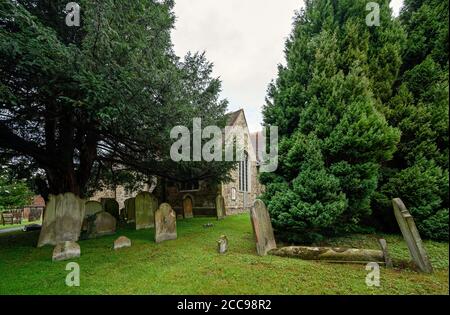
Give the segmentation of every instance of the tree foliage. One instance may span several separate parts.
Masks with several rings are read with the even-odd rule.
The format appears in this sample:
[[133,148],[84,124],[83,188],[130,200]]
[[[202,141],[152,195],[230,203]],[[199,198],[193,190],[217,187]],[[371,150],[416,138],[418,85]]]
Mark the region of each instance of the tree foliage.
[[403,51],[403,65],[396,84],[398,86],[395,97],[385,105],[384,112],[389,123],[400,129],[402,134],[398,149],[392,161],[384,164],[382,182],[374,203],[375,215],[383,228],[390,230],[395,229],[395,220],[389,213],[391,198],[401,197],[414,217],[423,237],[448,240],[449,228],[449,205],[448,201],[449,185],[448,177],[449,163],[449,138],[448,68],[448,2],[432,0],[406,0],[400,16],[401,21],[407,33],[407,41]]
[[369,28],[366,24],[366,1],[353,1],[310,0],[296,18],[293,31],[286,45],[286,67],[280,66],[277,80],[269,88],[267,103],[264,109],[265,124],[279,126],[280,139],[280,166],[275,174],[265,174],[260,178],[267,188],[264,198],[267,203],[275,228],[281,237],[293,241],[312,241],[324,235],[354,230],[358,228],[360,221],[371,213],[370,201],[377,187],[380,163],[392,158],[400,137],[399,130],[391,127],[379,110],[392,97],[394,85],[401,63],[401,45],[404,40],[404,35],[398,22],[392,18],[388,1],[381,1],[381,26]]
[[220,178],[230,166],[225,164],[199,165],[195,169],[185,173],[183,166],[170,161],[170,129],[178,125],[191,126],[193,117],[201,117],[206,123],[225,124],[226,102],[218,98],[221,87],[220,80],[211,77],[212,67],[203,54],[190,54],[182,61],[173,52],[170,34],[174,21],[172,10],[173,1],[139,0],[134,1],[96,0],[80,0],[81,13],[81,27],[68,27],[65,23],[67,1],[25,0],[12,1],[6,0],[0,3],[0,158],[10,166],[19,169],[18,176],[35,177],[41,194],[72,192],[82,196],[87,194],[89,187],[98,185],[108,174],[111,164],[121,165],[123,170],[131,173],[136,172],[148,177],[153,175],[178,180]]

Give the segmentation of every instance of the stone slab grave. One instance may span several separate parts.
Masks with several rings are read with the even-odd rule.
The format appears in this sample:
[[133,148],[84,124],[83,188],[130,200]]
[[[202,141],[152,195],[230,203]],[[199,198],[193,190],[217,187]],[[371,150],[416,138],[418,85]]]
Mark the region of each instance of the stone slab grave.
[[176,219],[176,213],[169,204],[163,203],[155,213],[155,242],[158,243],[169,240],[173,240],[177,238]]
[[289,246],[271,250],[269,254],[272,255],[284,257],[297,258],[305,260],[316,260],[339,263],[363,263],[376,262],[381,264],[385,262],[384,254],[382,250],[372,250],[366,249],[344,248],[318,247],[296,246]]
[[103,208],[101,203],[96,201],[87,201],[85,205],[85,217],[92,216],[103,211]]
[[158,201],[156,197],[152,194],[148,192],[140,192],[135,198],[135,214],[136,230],[151,228],[155,226],[155,212],[158,208]]
[[126,199],[124,203],[126,212],[127,214],[127,223],[130,223],[135,222],[135,198],[128,198],[130,199]]
[[264,256],[271,250],[276,248],[276,244],[273,230],[269,213],[263,201],[259,199],[255,201],[254,205],[251,209],[250,213],[254,236],[256,241],[256,247],[258,255]]
[[80,247],[76,242],[67,241],[57,244],[54,249],[52,257],[52,261],[60,261],[67,260],[75,258],[80,257],[81,252]]
[[406,242],[412,258],[417,267],[424,273],[432,273],[433,269],[428,257],[427,253],[423,245],[422,240],[418,231],[414,220],[412,216],[407,209],[403,202],[400,198],[396,198],[392,200],[395,217],[398,223],[401,231]]
[[41,247],[48,244],[51,245],[56,245],[68,241],[76,242],[79,238],[85,214],[85,207],[86,201],[78,197],[72,193],[64,193],[66,194],[54,195],[49,195],[49,200],[46,206],[43,218],[42,228],[40,234],[37,246]]
[[110,214],[118,221],[120,220],[120,211],[118,202],[114,199],[110,198],[102,198],[101,201],[103,207],[103,211],[104,211]]
[[216,206],[217,218],[220,220],[225,218],[226,216],[225,203],[224,198],[222,195],[218,195],[215,202]]

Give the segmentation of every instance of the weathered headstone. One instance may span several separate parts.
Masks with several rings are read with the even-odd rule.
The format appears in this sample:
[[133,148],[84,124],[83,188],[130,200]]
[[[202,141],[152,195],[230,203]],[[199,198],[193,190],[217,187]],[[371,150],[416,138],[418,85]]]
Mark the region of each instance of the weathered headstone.
[[120,220],[120,211],[118,202],[114,199],[110,198],[102,198],[101,201],[103,207],[103,211],[105,211],[110,214],[118,221]]
[[225,204],[224,197],[221,195],[217,195],[216,200],[216,209],[217,217],[219,220],[225,218],[226,216]]
[[93,237],[97,237],[107,235],[111,235],[115,233],[116,231],[117,222],[116,218],[111,215],[110,213],[106,212],[102,212],[97,214],[95,220],[93,224]]
[[393,268],[393,263],[388,251],[387,243],[385,239],[380,239],[379,242],[381,248],[383,252],[384,259],[386,267],[389,268]]
[[424,247],[419,233],[416,226],[413,218],[400,198],[395,198],[397,199],[393,199],[393,203],[394,213],[399,226],[405,240],[408,246],[409,250],[414,262],[421,271],[427,273],[432,273],[433,269],[428,257],[427,253]]
[[223,254],[225,254],[228,250],[228,238],[224,235],[222,235],[217,242],[218,244],[218,253]]
[[163,203],[155,213],[155,242],[159,243],[165,241],[169,240],[173,240],[177,238],[176,219],[176,214],[169,204]]
[[83,221],[85,214],[85,201],[72,193],[65,193],[67,194],[53,195],[49,195],[49,200],[46,206],[41,230],[38,242],[38,248],[48,244],[50,245],[54,245],[68,241],[76,242],[79,238]]
[[256,241],[256,245],[257,253],[262,256],[266,255],[268,251],[276,248],[276,244],[275,240],[272,226],[270,216],[264,202],[260,200],[256,200],[250,212],[254,235]]
[[155,226],[154,220],[155,212],[158,207],[158,201],[156,197],[152,194],[148,192],[140,192],[135,198],[135,212],[136,228],[137,230],[151,228]]
[[103,211],[91,216],[85,217],[83,224],[80,239],[91,239],[107,235],[111,235],[115,234],[117,225],[117,220],[110,214],[104,211]]
[[80,257],[81,252],[80,247],[76,242],[66,241],[67,242],[58,243],[55,247],[53,251],[52,260],[55,261],[60,261],[67,260],[75,258]]
[[128,223],[135,222],[135,198],[128,198],[130,199],[126,199],[124,203],[126,212],[127,214],[127,221]]
[[114,250],[116,250],[127,247],[131,247],[131,240],[128,238],[124,236],[122,236],[118,238],[118,239],[114,241]]
[[189,196],[188,196],[184,198],[183,203],[183,213],[184,219],[189,219],[194,217],[193,212],[193,201],[191,197]]
[[101,203],[96,201],[87,201],[85,205],[85,217],[96,215],[98,213],[103,211],[103,208]]

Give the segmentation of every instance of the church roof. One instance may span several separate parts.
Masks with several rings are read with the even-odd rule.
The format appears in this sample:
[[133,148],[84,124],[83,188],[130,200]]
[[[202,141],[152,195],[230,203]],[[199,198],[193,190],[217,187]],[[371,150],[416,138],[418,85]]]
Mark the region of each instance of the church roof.
[[226,114],[227,118],[227,125],[230,126],[234,125],[235,121],[236,121],[240,114],[241,112],[244,116],[244,120],[245,118],[245,114],[243,109],[242,109],[232,112]]

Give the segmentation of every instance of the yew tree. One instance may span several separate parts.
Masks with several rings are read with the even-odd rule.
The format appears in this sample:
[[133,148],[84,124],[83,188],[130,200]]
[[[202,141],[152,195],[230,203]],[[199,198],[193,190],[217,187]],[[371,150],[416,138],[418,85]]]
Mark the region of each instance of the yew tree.
[[192,172],[183,172],[183,168],[170,160],[170,129],[177,125],[190,126],[193,117],[202,117],[206,123],[223,124],[226,102],[219,99],[220,81],[211,77],[211,65],[202,54],[191,54],[181,61],[173,52],[170,34],[174,24],[173,1],[140,0],[126,1],[102,0],[80,0],[81,22],[79,27],[66,25],[66,1],[26,0],[6,0],[0,2],[0,160],[19,177],[34,177],[40,193],[44,195],[71,192],[81,197],[86,196],[90,185],[96,185],[111,165],[119,165],[123,171],[178,180],[220,178],[228,166],[199,164]]

